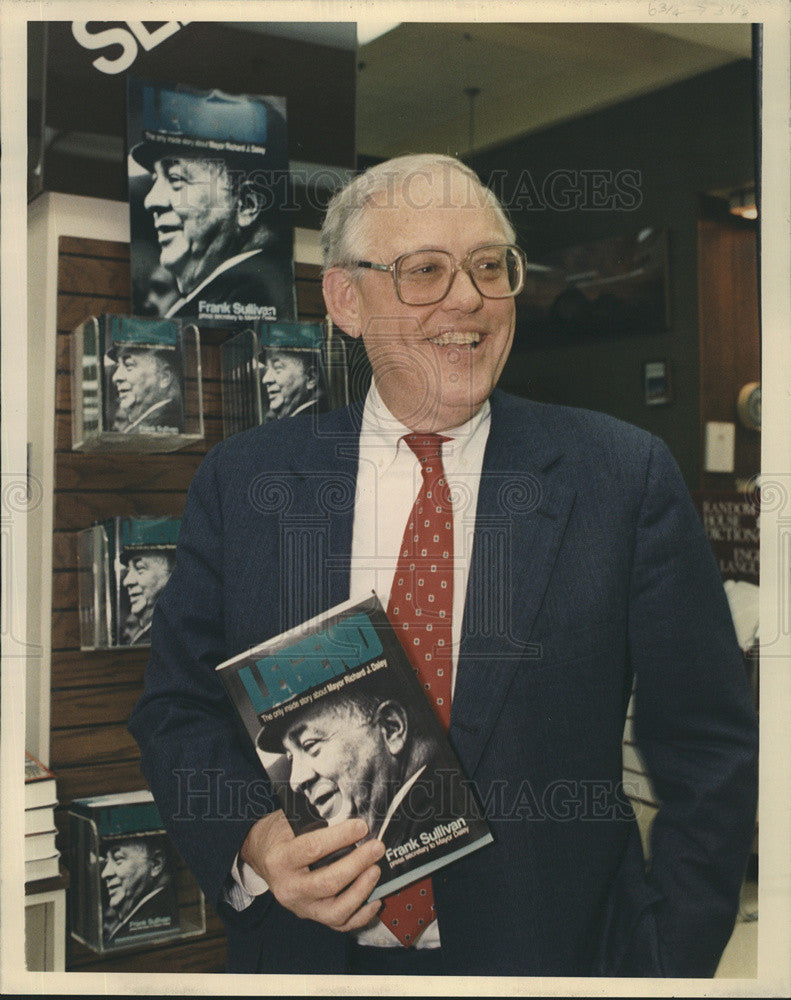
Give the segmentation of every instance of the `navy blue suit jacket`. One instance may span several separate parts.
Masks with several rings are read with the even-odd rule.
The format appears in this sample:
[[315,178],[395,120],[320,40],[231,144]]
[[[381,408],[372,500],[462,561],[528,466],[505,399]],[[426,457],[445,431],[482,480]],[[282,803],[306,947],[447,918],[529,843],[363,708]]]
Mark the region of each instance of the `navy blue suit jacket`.
[[[731,931],[754,828],[757,734],[745,673],[717,568],[677,467],[660,440],[601,414],[533,403],[495,391],[480,488],[464,623],[449,736],[490,818],[495,842],[447,868],[433,881],[446,971],[461,974],[711,976]],[[239,914],[222,902],[222,887],[252,821],[277,805],[214,670],[217,663],[349,597],[349,571],[361,407],[296,418],[234,436],[212,450],[190,485],[175,569],[157,604],[144,694],[129,723],[142,750],[142,766],[171,836],[228,928],[228,967],[234,972],[344,972],[346,936],[290,914],[267,893]],[[640,749],[663,805],[653,825],[650,867],[644,864],[637,825],[622,786],[622,731],[634,677],[637,685],[635,725]]]

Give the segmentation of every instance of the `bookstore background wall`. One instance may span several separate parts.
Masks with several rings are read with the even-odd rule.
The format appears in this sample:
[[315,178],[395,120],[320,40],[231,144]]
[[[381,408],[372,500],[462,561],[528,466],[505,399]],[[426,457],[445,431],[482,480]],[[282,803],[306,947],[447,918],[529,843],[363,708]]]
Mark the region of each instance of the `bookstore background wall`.
[[[60,806],[56,814],[61,854],[68,855],[66,812],[72,798],[146,788],[138,766],[138,750],[125,725],[132,707],[141,694],[147,648],[80,652],[77,601],[76,532],[97,520],[117,515],[181,515],[190,479],[206,451],[222,437],[219,346],[228,331],[201,329],[204,394],[205,440],[191,449],[169,454],[132,455],[72,453],[71,448],[71,407],[69,377],[69,332],[89,314],[129,312],[129,249],[126,243],[63,236],[58,241],[57,322],[52,583],[51,684],[51,766],[57,775]],[[222,924],[207,905],[207,929],[204,937],[103,959],[75,941],[68,941],[66,968],[90,971],[223,971],[225,946]],[[325,318],[317,265],[296,264],[299,318],[314,320]]]

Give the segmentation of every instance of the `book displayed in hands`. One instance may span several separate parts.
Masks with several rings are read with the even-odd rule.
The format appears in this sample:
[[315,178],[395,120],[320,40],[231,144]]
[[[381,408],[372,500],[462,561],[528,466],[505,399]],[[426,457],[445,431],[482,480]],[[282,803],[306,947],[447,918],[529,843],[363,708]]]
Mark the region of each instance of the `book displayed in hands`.
[[490,843],[493,839],[471,786],[463,774],[457,758],[376,595],[361,601],[348,601],[219,665],[217,670],[266,771],[296,834],[358,816],[368,821],[369,837],[383,840],[386,850],[380,864],[382,876],[370,899],[383,897]]
[[201,933],[205,930],[205,913],[203,896],[171,845],[150,792],[142,791],[73,800],[69,808],[71,894],[71,936],[99,953],[126,949]]
[[169,517],[128,517],[112,518],[79,532],[77,545],[81,648],[85,650],[114,647],[145,646],[150,644],[150,629],[154,606],[173,569],[180,519]]
[[348,378],[344,341],[324,323],[296,322],[258,322],[221,345],[223,428],[224,437],[260,424],[303,413],[314,414],[345,405],[348,401]]
[[106,314],[87,317],[71,334],[72,448],[80,451],[167,452],[203,438],[202,388],[199,337],[197,326],[185,326],[178,320],[160,320]]

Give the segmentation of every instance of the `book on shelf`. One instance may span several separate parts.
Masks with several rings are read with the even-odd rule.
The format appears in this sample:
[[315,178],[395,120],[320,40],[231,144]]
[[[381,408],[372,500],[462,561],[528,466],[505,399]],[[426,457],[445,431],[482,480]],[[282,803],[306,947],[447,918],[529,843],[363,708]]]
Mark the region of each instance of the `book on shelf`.
[[25,811],[46,807],[57,805],[56,782],[56,775],[26,750],[25,755]]
[[25,833],[26,837],[50,831],[55,828],[54,815],[54,810],[52,805],[25,809],[24,821]]
[[386,850],[380,864],[382,876],[370,899],[380,898],[490,843],[493,839],[471,787],[375,592],[369,598],[346,602],[217,666],[217,670],[296,834],[361,815],[368,823],[368,836],[383,840]]
[[315,414],[346,405],[349,396],[347,364],[344,342],[328,323],[295,321],[265,322],[261,320],[221,344],[221,376],[224,437],[255,426],[299,414]]
[[45,858],[50,858],[59,854],[55,843],[57,832],[54,826],[49,830],[33,834],[26,834],[24,840],[24,844],[25,862],[33,861]]
[[32,882],[59,875],[59,852],[56,846],[56,832],[54,820],[54,808],[57,804],[56,775],[30,752],[25,751],[25,836],[24,840],[25,882]]
[[72,449],[80,451],[168,452],[203,438],[202,385],[199,332],[193,323],[185,325],[178,319],[160,319],[110,314],[86,317],[71,333]]
[[205,928],[205,914],[202,894],[172,846],[150,792],[140,791],[73,800],[69,808],[71,935],[99,953],[134,948],[173,938],[182,938],[202,933]]
[[29,883],[58,876],[60,873],[60,855],[57,853],[54,855],[42,858],[38,858],[25,861],[25,881]]
[[154,606],[173,569],[180,519],[171,517],[138,517],[125,516],[111,518],[78,533],[78,574],[81,648],[85,650],[114,647],[145,646],[150,644],[150,630]]

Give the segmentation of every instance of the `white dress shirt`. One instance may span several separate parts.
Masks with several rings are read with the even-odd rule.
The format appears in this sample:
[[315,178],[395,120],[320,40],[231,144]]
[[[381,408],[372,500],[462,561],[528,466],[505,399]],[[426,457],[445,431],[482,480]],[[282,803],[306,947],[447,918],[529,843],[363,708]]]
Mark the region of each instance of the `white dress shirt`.
[[[351,552],[350,598],[363,600],[373,589],[386,609],[405,526],[421,486],[421,474],[419,460],[402,438],[411,431],[391,415],[373,384],[365,402],[361,430]],[[441,432],[448,439],[442,446],[442,460],[453,503],[454,542],[454,575],[452,637],[452,688],[455,683],[483,457],[490,426],[490,407],[487,400],[476,415],[460,427]],[[225,891],[226,900],[237,910],[245,909],[254,898],[268,889],[267,883],[238,857]],[[381,947],[401,946],[398,940],[378,918],[356,934],[359,944]],[[413,947],[437,947],[440,941],[436,919],[421,934]]]

